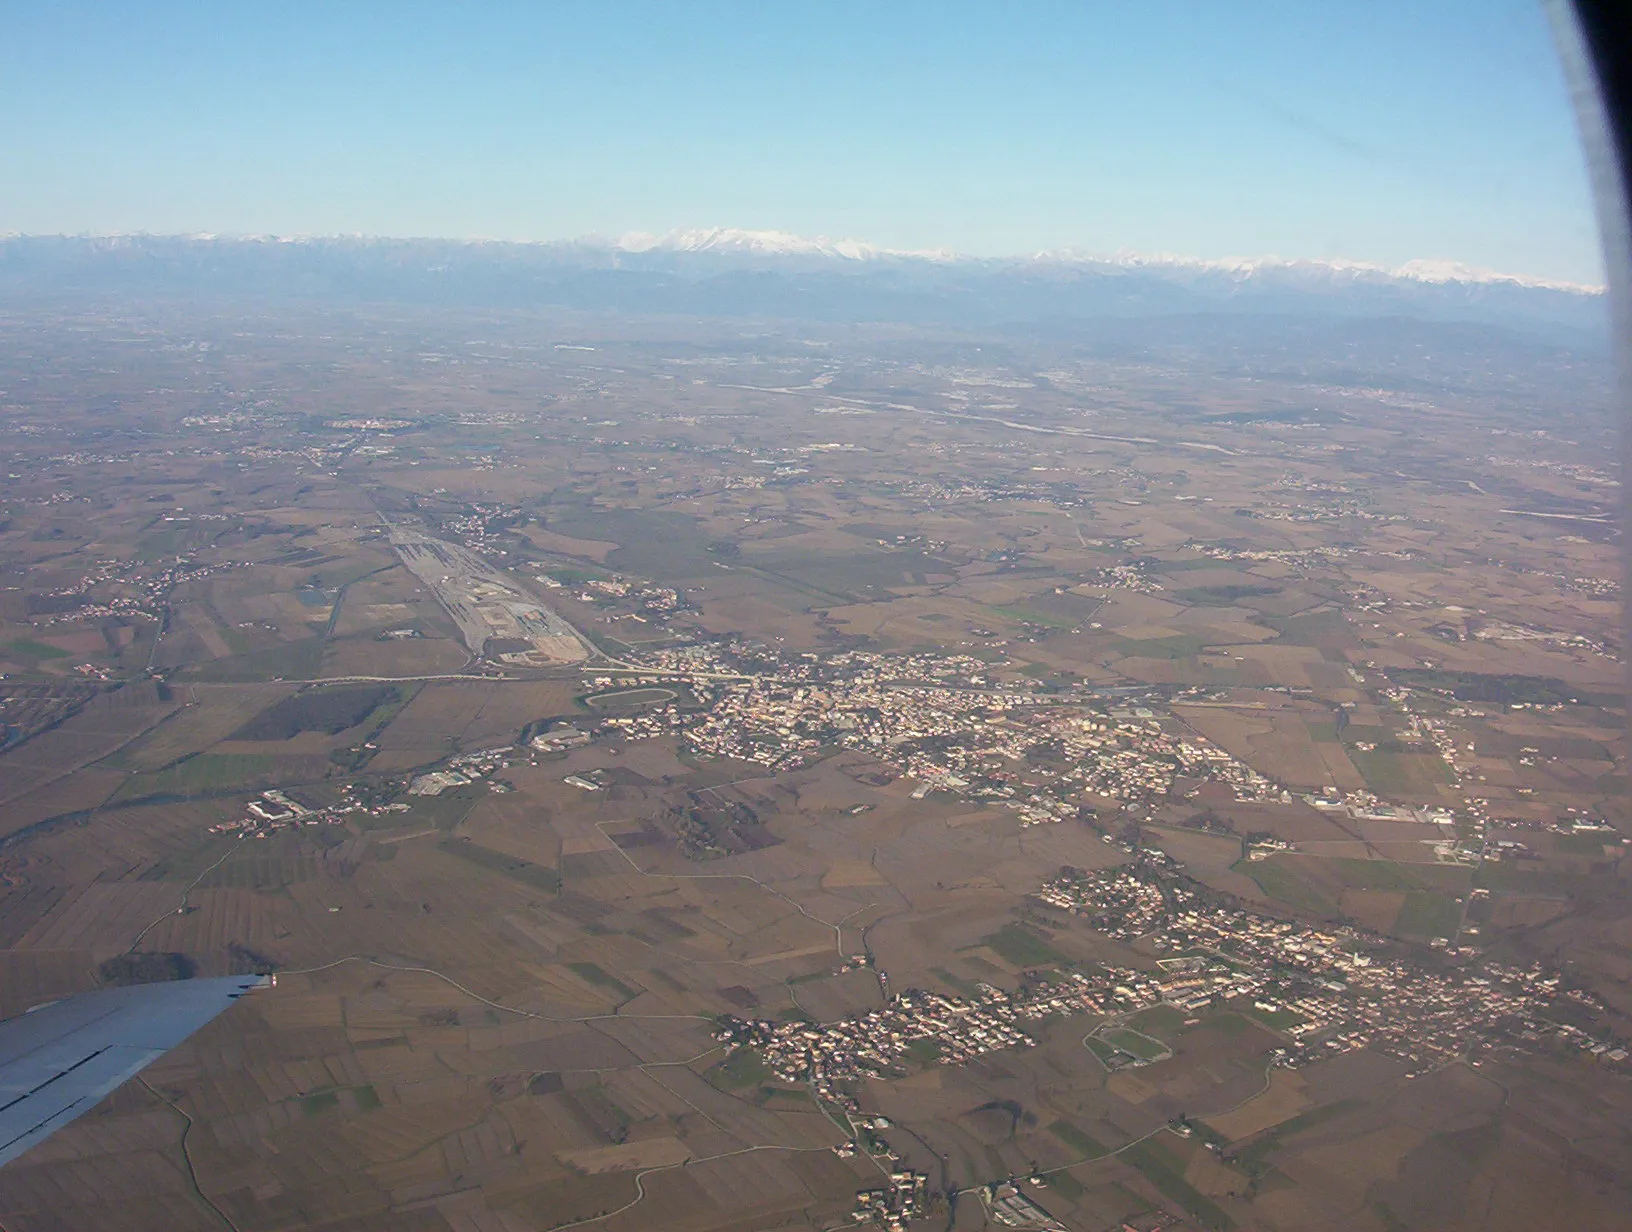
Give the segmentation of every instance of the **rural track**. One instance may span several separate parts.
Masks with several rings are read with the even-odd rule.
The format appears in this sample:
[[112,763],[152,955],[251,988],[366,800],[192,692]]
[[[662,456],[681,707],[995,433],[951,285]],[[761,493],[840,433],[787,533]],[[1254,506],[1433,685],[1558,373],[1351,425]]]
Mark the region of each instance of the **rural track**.
[[154,1088],[143,1075],[138,1075],[137,1080],[149,1093],[164,1103],[183,1118],[184,1124],[178,1143],[183,1159],[186,1174],[194,1193],[206,1207],[210,1210],[233,1232],[242,1232],[238,1224],[201,1189],[191,1155],[187,1147],[187,1140],[195,1124],[194,1118],[172,1100]]
[[1242,1108],[1267,1094],[1271,1089],[1274,1070],[1276,1067],[1273,1061],[1264,1069],[1264,1086],[1258,1091],[1226,1109],[1208,1115],[1212,1117],[1225,1116]]
[[705,1157],[688,1159],[680,1162],[643,1169],[635,1173],[636,1197],[623,1206],[610,1211],[570,1222],[553,1225],[547,1232],[565,1232],[569,1229],[603,1221],[630,1210],[647,1197],[643,1182],[645,1177],[660,1172],[768,1150],[778,1150],[798,1152],[818,1152],[831,1151],[832,1147],[807,1147],[776,1145],[754,1145]]
[[132,953],[149,932],[166,919],[185,912],[189,904],[190,895],[208,875],[223,864],[239,849],[235,842],[223,855],[201,872],[183,891],[180,904],[172,911],[167,912],[157,917],[143,928],[134,939],[126,953]]
[[322,636],[325,641],[332,640],[340,617],[347,592],[351,586],[366,579],[391,570],[399,566],[396,562],[370,571],[342,584],[338,589]]
[[646,877],[695,880],[722,879],[744,880],[753,884],[787,903],[812,922],[833,930],[836,954],[843,956],[842,931],[844,922],[873,904],[868,904],[846,916],[837,923],[826,921],[808,911],[798,902],[782,892],[750,875],[742,873],[688,874],[650,872],[644,869],[605,833],[604,822],[594,822],[595,826],[637,873]]

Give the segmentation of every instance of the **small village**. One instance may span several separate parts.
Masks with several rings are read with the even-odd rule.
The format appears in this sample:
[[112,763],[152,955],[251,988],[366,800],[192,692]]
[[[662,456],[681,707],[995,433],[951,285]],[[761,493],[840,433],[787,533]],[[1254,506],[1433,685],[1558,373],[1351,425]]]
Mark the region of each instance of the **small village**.
[[1559,972],[1536,965],[1520,968],[1492,962],[1426,964],[1346,925],[1318,926],[1207,902],[1181,880],[1137,863],[1091,874],[1067,872],[1045,884],[1036,897],[1049,906],[1088,918],[1089,925],[1119,940],[1143,943],[1179,973],[1161,982],[1162,1000],[1190,1013],[1220,1007],[1239,1008],[1289,1039],[1283,1062],[1291,1067],[1368,1045],[1407,1064],[1412,1077],[1497,1044],[1557,1044],[1619,1066],[1629,1055],[1619,1041],[1597,1038],[1568,1021],[1570,1005],[1589,1010],[1597,1004],[1588,994],[1566,987]]
[[[1564,1048],[1603,1064],[1624,1067],[1630,1055],[1620,1041],[1597,1037],[1570,1022],[1571,1012],[1597,1009],[1595,1000],[1539,964],[1522,968],[1489,962],[1467,967],[1433,967],[1410,961],[1349,927],[1312,925],[1206,903],[1165,868],[1138,863],[1092,874],[1068,870],[1039,889],[1036,899],[1120,940],[1138,942],[1160,956],[1156,972],[1106,964],[1030,970],[1013,994],[982,982],[973,996],[909,989],[889,997],[884,1007],[828,1024],[725,1018],[715,1038],[758,1051],[779,1081],[807,1086],[820,1102],[843,1110],[854,1126],[868,1124],[854,1093],[858,1079],[898,1077],[929,1064],[960,1065],[1001,1049],[1035,1047],[1038,1026],[1062,1015],[1092,1015],[1115,1025],[1157,1005],[1173,1007],[1192,1023],[1219,1009],[1239,1013],[1280,1034],[1286,1043],[1273,1051],[1273,1064],[1291,1069],[1367,1046],[1404,1063],[1411,1078],[1464,1059],[1477,1066],[1485,1050],[1500,1046],[1534,1050]],[[1134,1051],[1096,1033],[1101,1062],[1113,1070],[1156,1063],[1166,1055]],[[891,1216],[896,1209],[875,1194],[866,1209]],[[858,955],[844,969],[868,964]]]

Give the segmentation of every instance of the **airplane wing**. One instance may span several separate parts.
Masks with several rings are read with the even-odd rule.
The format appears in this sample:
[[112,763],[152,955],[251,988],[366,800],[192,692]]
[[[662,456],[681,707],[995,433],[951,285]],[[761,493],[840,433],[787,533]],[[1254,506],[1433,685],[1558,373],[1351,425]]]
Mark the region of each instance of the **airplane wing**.
[[0,1167],[9,1162],[94,1106],[109,1093],[199,1029],[247,992],[273,983],[271,976],[250,975],[173,981],[100,990],[59,999],[0,1022]]

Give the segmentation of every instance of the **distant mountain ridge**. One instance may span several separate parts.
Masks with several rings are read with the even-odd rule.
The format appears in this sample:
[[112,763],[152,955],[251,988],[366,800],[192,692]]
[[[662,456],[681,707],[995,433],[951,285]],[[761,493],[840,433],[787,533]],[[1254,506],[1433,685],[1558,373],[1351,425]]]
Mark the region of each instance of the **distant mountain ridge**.
[[[950,262],[961,258],[949,250],[907,250],[891,249],[851,238],[831,239],[825,236],[808,237],[774,230],[751,230],[735,228],[675,229],[661,234],[628,232],[610,245],[620,251],[633,253],[657,251],[698,253],[702,252],[744,254],[772,257],[784,256],[820,257],[848,261],[864,261],[895,258]],[[595,243],[591,238],[577,243]]]
[[[1211,259],[1164,253],[1119,252],[1107,255],[1076,249],[1046,250],[1032,255],[1001,258],[974,258],[945,249],[919,250],[893,249],[850,238],[808,237],[780,231],[729,228],[677,229],[661,234],[629,232],[609,246],[623,252],[642,253],[657,251],[684,253],[750,254],[767,257],[807,256],[859,262],[894,259],[1001,266],[1054,264],[1094,268],[1221,272],[1244,278],[1270,273],[1295,273],[1353,280],[1398,280],[1427,283],[1503,284],[1587,295],[1603,295],[1604,286],[1497,272],[1443,259],[1416,259],[1397,267],[1346,259],[1284,258],[1275,256]],[[578,244],[593,244],[601,241],[579,240]]]
[[107,236],[103,237],[0,236],[0,302],[17,303],[44,296],[225,295],[503,307],[555,307],[618,312],[932,324],[959,327],[1045,324],[1054,329],[1084,322],[1198,315],[1294,318],[1398,318],[1496,326],[1552,341],[1601,345],[1608,335],[1602,288],[1476,270],[1441,261],[1414,261],[1395,269],[1364,262],[1269,258],[1208,260],[1157,254],[1053,252],[1013,258],[975,258],[942,251],[901,251],[853,240],[723,228],[541,243],[340,237]]

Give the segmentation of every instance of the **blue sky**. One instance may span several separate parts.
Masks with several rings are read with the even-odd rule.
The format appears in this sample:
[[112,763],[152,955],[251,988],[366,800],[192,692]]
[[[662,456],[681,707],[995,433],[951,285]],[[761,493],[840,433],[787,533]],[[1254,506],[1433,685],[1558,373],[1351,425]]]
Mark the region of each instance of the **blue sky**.
[[1064,247],[1223,256],[1345,257],[1393,263],[1444,257],[1501,271],[1596,282],[1602,267],[1570,101],[1541,10],[1530,0],[1216,0],[999,4],[766,0],[756,3],[305,4],[149,3],[10,5],[0,41],[0,231],[422,235],[538,239],[700,226],[762,228],[995,255]]

